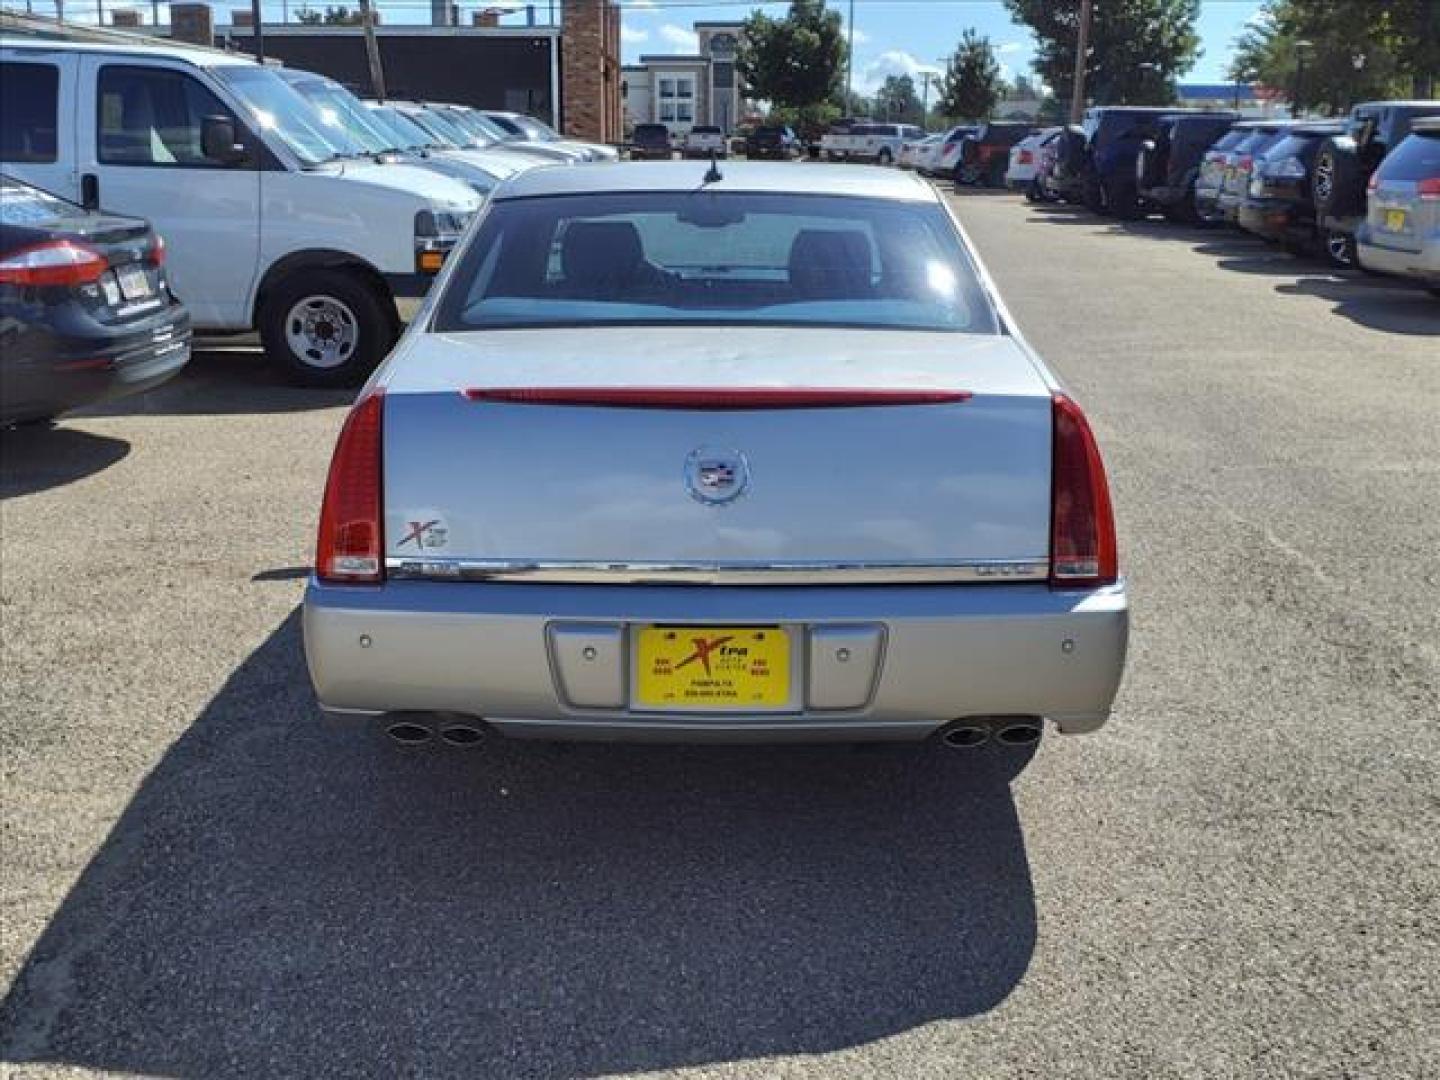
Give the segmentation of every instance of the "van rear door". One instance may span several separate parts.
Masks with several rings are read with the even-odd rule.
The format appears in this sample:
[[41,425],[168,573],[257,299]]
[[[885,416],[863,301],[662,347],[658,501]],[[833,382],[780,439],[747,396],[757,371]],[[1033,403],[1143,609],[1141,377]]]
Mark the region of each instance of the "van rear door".
[[10,175],[67,200],[79,201],[78,177],[75,165],[76,132],[75,128],[76,58],[72,53],[39,49],[6,49],[0,52],[0,137],[0,165]]

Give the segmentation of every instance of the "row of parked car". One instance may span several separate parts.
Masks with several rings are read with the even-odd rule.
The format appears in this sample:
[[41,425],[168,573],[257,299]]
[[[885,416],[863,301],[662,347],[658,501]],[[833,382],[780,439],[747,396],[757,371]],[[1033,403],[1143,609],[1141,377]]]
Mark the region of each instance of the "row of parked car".
[[504,178],[532,167],[616,160],[614,148],[564,139],[532,117],[453,104],[364,100],[319,74],[256,63],[243,55],[141,39],[125,44],[14,38],[0,40],[0,332],[3,423],[45,419],[98,396],[144,387],[184,363],[191,329],[212,334],[259,332],[269,359],[299,383],[324,386],[356,383],[386,355],[401,329],[397,300],[421,297],[488,192]]
[[1130,220],[1154,213],[1187,224],[1218,223],[1234,225],[1297,254],[1319,256],[1340,267],[1351,266],[1412,279],[1440,295],[1440,101],[1382,101],[1356,105],[1344,120],[1243,119],[1234,113],[1131,107],[1102,107],[1089,110],[1082,125],[1053,127],[1027,135],[1011,149],[1004,183],[1035,201],[1055,200],[1081,204],[1099,214]]

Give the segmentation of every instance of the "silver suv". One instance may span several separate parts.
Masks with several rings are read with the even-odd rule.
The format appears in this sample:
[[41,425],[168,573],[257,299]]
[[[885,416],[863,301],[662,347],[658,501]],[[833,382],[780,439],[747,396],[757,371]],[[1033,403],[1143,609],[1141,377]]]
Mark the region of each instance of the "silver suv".
[[1357,253],[1362,266],[1371,270],[1415,279],[1440,297],[1440,117],[1415,120],[1411,133],[1383,160],[1369,182],[1366,216],[1357,233]]

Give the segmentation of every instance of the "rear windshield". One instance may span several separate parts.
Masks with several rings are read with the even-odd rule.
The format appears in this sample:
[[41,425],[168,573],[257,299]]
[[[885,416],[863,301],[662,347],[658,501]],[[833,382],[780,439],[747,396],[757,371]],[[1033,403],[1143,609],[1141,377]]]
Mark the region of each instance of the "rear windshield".
[[938,204],[836,196],[698,191],[557,196],[499,201],[488,210],[455,270],[436,314],[437,331],[558,326],[683,324],[836,326],[994,333],[996,324],[952,222]]
[[[756,142],[779,142],[783,141],[784,135],[784,129],[769,127],[763,127],[755,130],[752,137]],[[854,129],[858,133],[861,129]]]
[[668,140],[668,129],[662,125],[639,125],[634,130],[633,136],[635,140]]
[[1232,150],[1252,133],[1245,129],[1229,131],[1211,146],[1209,150],[1221,152]]
[[1251,131],[1235,148],[1238,152],[1254,155],[1262,152],[1285,136],[1283,131]]
[[1320,141],[1327,136],[1314,132],[1300,132],[1286,135],[1265,149],[1265,156],[1270,159],[1279,160],[1289,157],[1307,157],[1317,148]]
[[1420,135],[1413,132],[1384,158],[1378,170],[1378,178],[1383,181],[1412,182],[1440,177],[1440,133]]

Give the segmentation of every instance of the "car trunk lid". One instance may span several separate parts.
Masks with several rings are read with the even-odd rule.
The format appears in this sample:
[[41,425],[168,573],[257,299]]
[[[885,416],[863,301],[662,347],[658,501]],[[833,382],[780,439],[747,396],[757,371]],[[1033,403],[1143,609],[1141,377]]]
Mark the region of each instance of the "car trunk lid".
[[545,577],[554,580],[930,580],[1044,579],[1049,536],[1051,389],[1014,339],[1002,336],[890,331],[832,331],[686,327],[515,331],[417,336],[407,342],[385,382],[385,545],[391,569],[416,576]]

